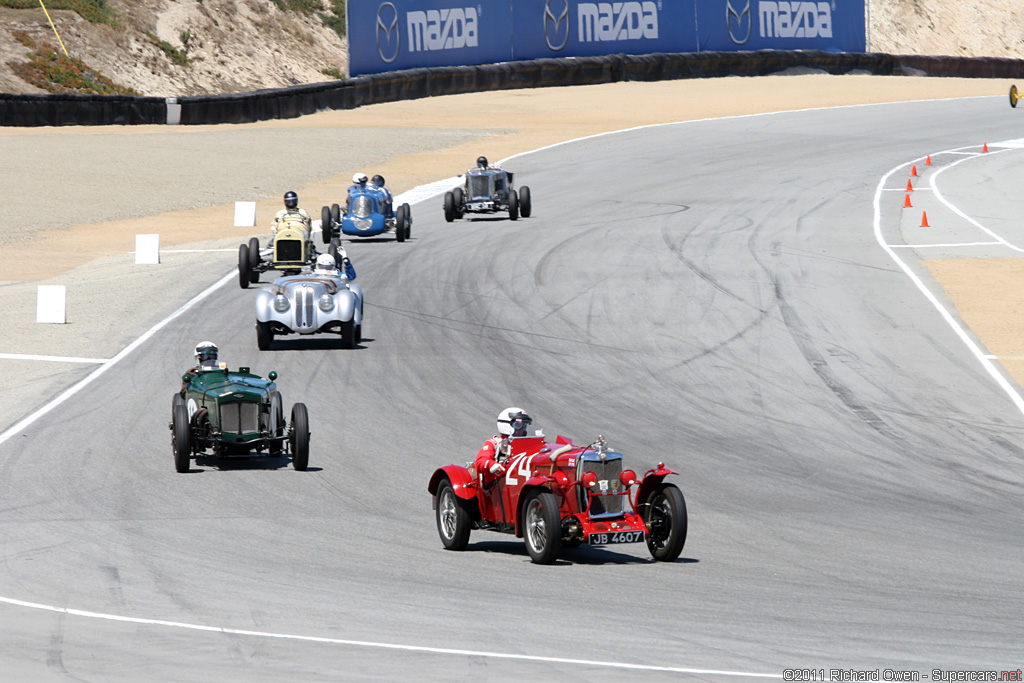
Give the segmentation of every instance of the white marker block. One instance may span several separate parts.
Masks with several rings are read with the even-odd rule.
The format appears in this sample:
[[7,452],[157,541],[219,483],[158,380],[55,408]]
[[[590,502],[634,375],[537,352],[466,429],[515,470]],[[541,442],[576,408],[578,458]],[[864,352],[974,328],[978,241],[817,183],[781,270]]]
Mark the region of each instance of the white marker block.
[[159,234],[136,234],[135,253],[135,264],[160,264],[159,243]]
[[37,289],[37,323],[55,323],[62,324],[66,323],[66,287],[62,285],[39,285]]
[[234,227],[254,227],[256,224],[256,202],[235,201]]

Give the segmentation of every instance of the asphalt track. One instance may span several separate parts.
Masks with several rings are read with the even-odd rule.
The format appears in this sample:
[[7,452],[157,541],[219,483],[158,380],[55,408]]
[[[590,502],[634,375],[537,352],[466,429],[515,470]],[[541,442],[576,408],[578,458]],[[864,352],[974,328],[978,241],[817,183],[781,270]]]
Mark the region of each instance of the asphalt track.
[[[167,324],[78,393],[0,445],[0,670],[4,679],[40,681],[237,680],[722,680],[795,668],[910,670],[1018,669],[1024,652],[1024,512],[1021,505],[1023,416],[1010,397],[881,244],[920,242],[900,204],[905,164],[931,153],[1019,137],[1019,123],[1000,97],[809,111],[663,126],[592,138],[526,155],[506,164],[533,190],[534,218],[445,222],[437,198],[414,207],[413,241],[357,243],[349,249],[368,299],[362,346],[349,352],[322,338],[257,352],[251,308],[255,290],[241,291],[231,281]],[[555,566],[534,566],[517,538],[476,531],[466,553],[442,551],[425,485],[435,466],[471,459],[502,407],[525,406],[548,431],[587,440],[603,433],[638,472],[662,460],[677,470],[690,510],[690,537],[678,563],[652,563],[643,545],[565,551]],[[287,461],[201,462],[187,476],[174,473],[167,427],[171,394],[197,340],[216,339],[227,362],[277,370],[286,408],[301,399],[312,414],[311,472],[294,472]],[[1020,182],[982,183],[992,164],[1019,180],[1020,150],[1008,149],[949,170],[944,198],[999,216],[1002,198],[994,191]],[[908,271],[938,293],[913,249],[901,249]],[[1024,245],[1024,230],[1002,215],[1006,240]],[[947,247],[947,256],[974,256],[969,248]],[[872,206],[881,181],[878,228]],[[211,284],[228,270],[210,268]]]

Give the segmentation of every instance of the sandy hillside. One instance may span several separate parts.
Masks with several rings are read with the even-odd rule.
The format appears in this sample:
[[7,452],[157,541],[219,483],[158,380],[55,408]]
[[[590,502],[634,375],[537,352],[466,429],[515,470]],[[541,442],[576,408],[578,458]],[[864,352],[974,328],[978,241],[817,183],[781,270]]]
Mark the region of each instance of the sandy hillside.
[[[325,26],[317,16],[283,11],[270,0],[107,0],[118,13],[119,27],[89,23],[70,10],[51,11],[68,51],[119,84],[145,95],[174,96],[246,91],[330,80],[323,70],[347,73],[347,42]],[[874,0],[870,1],[870,51],[903,54],[1024,57],[1024,4],[1017,0]],[[13,38],[12,31],[25,30],[34,40],[55,42],[53,33],[41,9],[16,10],[0,8],[0,92],[21,93],[42,92],[14,75],[10,63],[26,61],[29,49]],[[189,66],[176,65],[146,32],[193,60]]]

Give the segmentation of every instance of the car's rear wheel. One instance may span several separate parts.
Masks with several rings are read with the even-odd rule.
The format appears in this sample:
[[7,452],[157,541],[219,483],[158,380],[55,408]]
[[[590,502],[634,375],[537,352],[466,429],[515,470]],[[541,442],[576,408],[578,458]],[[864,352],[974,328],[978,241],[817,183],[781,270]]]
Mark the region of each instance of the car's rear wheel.
[[509,196],[509,202],[508,211],[510,220],[514,221],[518,219],[519,215],[519,203],[518,196],[515,190],[511,190]]
[[[260,246],[258,238],[254,237],[249,240],[248,246],[249,250],[249,260],[250,270],[255,271],[260,265],[261,261],[260,250]],[[254,272],[250,276],[258,278],[258,273]],[[252,282],[256,282],[258,280],[251,280]]]
[[361,343],[362,339],[362,331],[363,309],[363,300],[360,296],[360,322],[356,325],[355,330],[355,340],[356,344]]
[[518,194],[520,213],[523,218],[527,218],[531,216],[532,209],[530,188],[528,186],[524,186],[519,189]]
[[304,471],[308,468],[309,450],[309,437],[308,414],[305,405],[301,403],[295,403],[292,410],[292,430],[290,440],[294,470]]
[[256,321],[257,343],[259,351],[265,351],[269,350],[274,337],[270,322],[266,322]]
[[439,485],[437,493],[436,520],[438,530],[442,543],[447,550],[461,551],[467,547],[471,530],[471,518],[466,502],[457,497],[449,480],[445,478]]
[[172,449],[174,457],[175,468],[178,473],[187,473],[190,469],[191,439],[188,410],[183,402],[174,404],[172,408]]
[[461,187],[457,187],[453,191],[454,212],[456,218],[462,218],[464,213],[463,211],[464,205],[464,192]]
[[332,237],[332,232],[331,211],[329,207],[323,205],[321,215],[321,225],[322,239],[324,244],[329,244]]
[[526,502],[523,517],[523,535],[529,555],[535,564],[551,564],[557,556],[560,544],[560,520],[558,504],[554,494],[546,490],[539,490],[532,494]]
[[398,207],[396,212],[395,237],[397,242],[405,242],[405,213],[406,207],[403,205]]
[[239,245],[238,260],[238,268],[239,286],[244,289],[248,288],[250,283],[249,274],[250,270],[249,263],[249,247],[245,244]]
[[647,545],[655,560],[670,562],[678,558],[684,546],[687,533],[687,514],[684,496],[674,484],[661,483],[654,491],[648,501],[644,517],[648,528]]
[[411,213],[411,206],[407,203],[403,203],[401,208],[404,208],[404,222],[403,226],[405,238],[409,239],[411,235],[411,226],[412,222]]
[[448,222],[453,222],[455,215],[455,208],[453,192],[449,191],[445,193],[444,200],[444,210],[445,220]]
[[[283,402],[280,394],[277,390],[270,392],[270,411],[268,419],[268,427],[272,436],[277,437],[283,436],[286,428],[286,424],[283,413]],[[272,441],[269,445],[268,450],[271,455],[280,455],[283,449],[283,441]]]

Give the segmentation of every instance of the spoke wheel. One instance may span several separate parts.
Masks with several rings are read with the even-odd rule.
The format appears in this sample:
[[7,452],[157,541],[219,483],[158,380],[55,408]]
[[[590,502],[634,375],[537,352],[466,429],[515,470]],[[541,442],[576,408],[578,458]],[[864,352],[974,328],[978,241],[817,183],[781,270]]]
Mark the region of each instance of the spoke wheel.
[[458,551],[464,550],[468,544],[471,528],[471,520],[465,501],[457,497],[449,480],[445,479],[440,484],[437,495],[436,519],[439,535],[443,544],[446,549]]
[[648,529],[647,545],[655,560],[670,562],[678,558],[684,546],[687,533],[687,512],[683,495],[676,485],[663,483],[656,488],[648,502],[645,519]]
[[523,534],[527,549],[534,563],[541,564],[551,564],[556,559],[560,544],[560,520],[558,504],[554,495],[550,491],[542,490],[533,494],[526,503],[523,518]]

